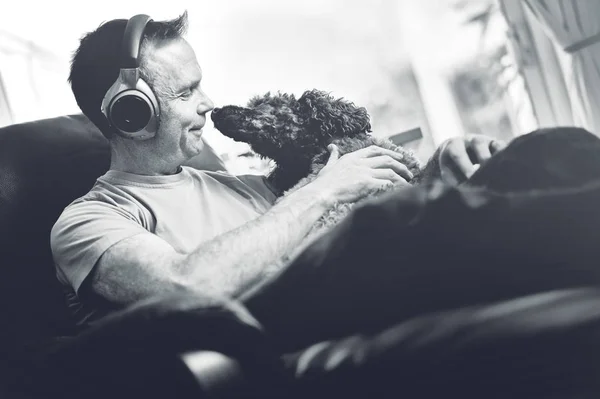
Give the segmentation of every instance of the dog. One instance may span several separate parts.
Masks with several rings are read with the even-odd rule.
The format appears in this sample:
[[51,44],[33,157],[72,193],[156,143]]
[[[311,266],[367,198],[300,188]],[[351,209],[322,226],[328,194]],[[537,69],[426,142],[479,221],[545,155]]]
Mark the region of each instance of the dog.
[[[336,98],[324,91],[314,89],[305,91],[299,99],[292,94],[282,93],[273,94],[269,92],[261,96],[252,97],[246,107],[230,105],[214,109],[211,115],[215,128],[227,137],[249,144],[254,152],[263,157],[271,159],[277,164],[266,179],[276,195],[281,198],[314,180],[319,172],[326,164],[330,154],[327,148],[329,144],[336,144],[341,155],[374,145],[393,150],[402,154],[402,163],[410,170],[414,177],[409,183],[413,184],[423,179],[423,165],[413,152],[396,145],[389,140],[370,135],[371,131],[370,117],[366,109],[342,98]],[[350,210],[352,204],[338,204],[318,221],[309,235],[328,229],[338,223]],[[394,188],[390,187],[373,195],[377,195]]]

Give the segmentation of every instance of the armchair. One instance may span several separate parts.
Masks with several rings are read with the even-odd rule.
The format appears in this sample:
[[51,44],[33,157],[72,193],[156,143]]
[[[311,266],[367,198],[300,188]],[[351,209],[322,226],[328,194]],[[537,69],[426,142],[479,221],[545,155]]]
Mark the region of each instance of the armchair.
[[[419,316],[370,333],[311,343],[282,353],[260,318],[248,324],[247,310],[240,302],[187,295],[155,299],[104,319],[85,334],[77,336],[55,276],[49,245],[49,231],[62,210],[71,201],[85,193],[109,165],[109,148],[103,136],[83,115],[71,115],[0,128],[0,290],[0,396],[10,398],[78,397],[153,398],[174,396],[196,398],[310,397],[381,398],[394,397],[433,398],[448,395],[470,398],[536,398],[576,399],[596,397],[600,392],[600,290],[594,285],[551,290],[492,303]],[[194,160],[195,167],[222,168],[216,155],[208,166]]]

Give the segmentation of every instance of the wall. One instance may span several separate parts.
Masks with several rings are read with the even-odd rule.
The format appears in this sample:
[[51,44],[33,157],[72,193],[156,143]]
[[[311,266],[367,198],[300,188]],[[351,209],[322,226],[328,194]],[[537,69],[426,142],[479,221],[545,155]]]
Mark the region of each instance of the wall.
[[[263,0],[232,0],[215,2],[170,0],[168,4],[113,1],[95,3],[60,0],[52,2],[24,0],[13,4],[7,13],[0,14],[0,26],[4,31],[21,39],[24,49],[31,44],[52,54],[46,68],[26,77],[27,64],[41,54],[23,52],[16,57],[1,51],[6,40],[0,35],[1,72],[6,82],[14,82],[7,88],[13,104],[13,120],[18,122],[79,111],[66,84],[69,59],[81,36],[104,21],[114,18],[127,18],[136,13],[146,13],[157,19],[173,18],[187,8],[190,20],[189,40],[194,47],[204,72],[204,88],[217,105],[244,103],[253,95],[276,90],[301,94],[305,89],[318,88],[366,107],[371,112],[374,135],[386,136],[421,125],[427,134],[427,124],[416,84],[401,38],[399,23],[399,2],[392,0],[378,0],[367,2],[356,0],[317,0],[295,1]],[[205,136],[220,152],[247,152],[246,146],[236,144],[208,127]],[[26,23],[20,18],[28,14]]]

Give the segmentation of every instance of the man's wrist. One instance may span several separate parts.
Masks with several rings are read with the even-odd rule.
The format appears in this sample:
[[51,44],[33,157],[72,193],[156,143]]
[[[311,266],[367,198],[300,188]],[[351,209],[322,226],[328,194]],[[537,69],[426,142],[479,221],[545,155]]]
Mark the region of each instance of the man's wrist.
[[336,201],[336,198],[333,192],[328,186],[321,184],[317,181],[313,181],[297,191],[300,191],[309,198],[313,199],[316,205],[321,207],[324,209],[328,209],[334,205]]

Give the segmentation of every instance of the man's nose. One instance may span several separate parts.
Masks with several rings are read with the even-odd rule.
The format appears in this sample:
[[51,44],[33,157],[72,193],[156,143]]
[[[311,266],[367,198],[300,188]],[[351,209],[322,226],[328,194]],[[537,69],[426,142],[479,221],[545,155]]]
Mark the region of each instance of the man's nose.
[[204,95],[203,99],[202,100],[198,106],[198,113],[203,114],[204,114],[211,111],[214,107],[214,103],[212,101],[208,96]]

